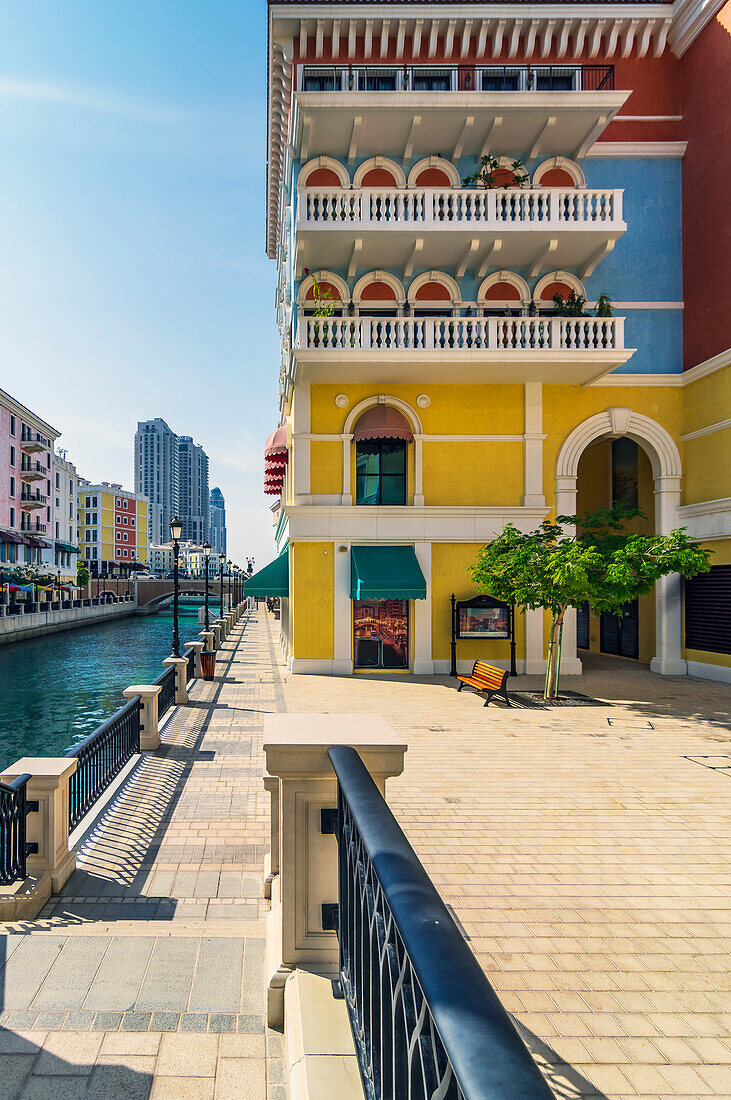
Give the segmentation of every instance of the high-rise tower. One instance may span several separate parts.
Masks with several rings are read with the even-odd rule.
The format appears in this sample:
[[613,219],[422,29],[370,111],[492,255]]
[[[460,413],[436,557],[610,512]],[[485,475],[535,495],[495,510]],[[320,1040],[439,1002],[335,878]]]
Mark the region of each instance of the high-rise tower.
[[149,503],[149,539],[151,543],[160,544],[169,540],[169,522],[180,509],[179,472],[179,438],[162,418],[155,418],[138,424],[134,446],[135,492],[145,495]]
[[225,500],[220,488],[214,487],[210,493],[209,509],[210,515],[210,530],[209,539],[214,554],[227,554],[227,540],[226,521]]
[[179,436],[179,516],[183,524],[182,539],[199,545],[208,540],[209,536],[209,462],[208,457],[202,447],[194,442],[191,436]]

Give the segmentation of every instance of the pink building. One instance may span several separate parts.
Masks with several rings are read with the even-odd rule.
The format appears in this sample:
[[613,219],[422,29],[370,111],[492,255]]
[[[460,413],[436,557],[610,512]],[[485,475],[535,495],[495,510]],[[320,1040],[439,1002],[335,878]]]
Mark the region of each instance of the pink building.
[[60,433],[41,418],[0,389],[0,567],[16,564],[52,564],[54,540],[54,443]]

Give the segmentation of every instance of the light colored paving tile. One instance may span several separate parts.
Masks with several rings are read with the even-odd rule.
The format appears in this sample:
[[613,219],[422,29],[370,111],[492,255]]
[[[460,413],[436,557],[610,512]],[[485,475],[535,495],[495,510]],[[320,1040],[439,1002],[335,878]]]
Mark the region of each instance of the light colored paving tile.
[[220,1061],[215,1084],[215,1100],[266,1100],[266,1071],[264,1059],[241,1058],[228,1058]]
[[51,1032],[46,1038],[34,1069],[35,1075],[89,1075],[101,1047],[102,1035],[83,1032]]
[[156,1069],[156,1074],[160,1076],[193,1077],[215,1077],[218,1048],[218,1035],[175,1034],[162,1036]]

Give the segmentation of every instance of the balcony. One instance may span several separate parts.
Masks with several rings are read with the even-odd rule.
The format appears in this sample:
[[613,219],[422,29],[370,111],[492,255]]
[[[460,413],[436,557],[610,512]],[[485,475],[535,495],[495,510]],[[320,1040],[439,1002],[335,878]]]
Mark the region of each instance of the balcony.
[[25,515],[21,517],[21,523],[20,530],[25,533],[44,534],[47,530],[47,525],[37,520],[33,521]]
[[22,459],[20,475],[23,481],[31,482],[44,479],[48,477],[48,468],[44,465],[37,461],[32,461],[24,456]]
[[20,445],[22,450],[28,453],[32,453],[49,450],[50,446],[50,441],[39,433],[28,428],[24,427],[22,431]]
[[293,357],[298,371],[303,371],[310,381],[429,381],[514,382],[535,381],[578,384],[591,382],[626,363],[636,349],[624,347],[624,318],[540,316],[532,317],[491,316],[447,317],[313,317],[300,314]]
[[48,501],[47,496],[42,494],[38,491],[34,492],[28,491],[24,489],[21,495],[20,503],[23,510],[29,511],[44,507]]
[[379,267],[404,268],[414,250],[415,238],[420,239],[419,265],[426,268],[457,267],[467,253],[471,264],[479,268],[482,256],[494,251],[497,241],[505,266],[530,269],[550,245],[552,266],[581,270],[584,277],[627,229],[622,214],[622,189],[537,188],[531,189],[383,189],[374,190],[342,189],[300,191],[297,214],[298,262],[314,268],[347,268],[353,252],[353,235],[362,236],[357,264],[364,269]]
[[359,156],[375,153],[409,159],[440,153],[456,160],[462,156],[479,157],[487,147],[494,155],[509,154],[525,160],[562,154],[574,158],[583,156],[631,94],[614,89],[614,68],[610,65],[537,65],[472,66],[444,65],[399,66],[389,64],[357,66],[305,65],[298,68],[291,132],[292,147],[301,161],[320,154],[353,161]]

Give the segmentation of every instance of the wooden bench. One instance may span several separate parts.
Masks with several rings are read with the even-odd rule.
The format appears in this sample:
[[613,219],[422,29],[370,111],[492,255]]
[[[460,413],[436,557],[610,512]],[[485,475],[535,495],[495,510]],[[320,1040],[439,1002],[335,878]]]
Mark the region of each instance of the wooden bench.
[[487,693],[487,698],[484,705],[487,706],[493,697],[497,695],[503,697],[508,707],[512,706],[507,691],[508,671],[479,660],[474,663],[472,674],[468,677],[458,676],[460,683],[457,691],[461,691],[465,684],[478,691]]

